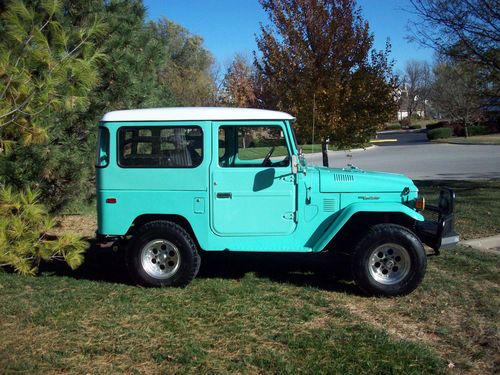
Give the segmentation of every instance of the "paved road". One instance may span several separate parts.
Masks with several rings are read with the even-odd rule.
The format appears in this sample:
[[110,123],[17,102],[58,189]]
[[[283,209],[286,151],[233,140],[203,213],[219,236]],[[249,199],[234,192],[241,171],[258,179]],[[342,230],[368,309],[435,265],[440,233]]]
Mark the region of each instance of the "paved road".
[[[369,149],[349,152],[339,151],[329,153],[330,167],[344,167],[348,164],[352,164],[362,169],[383,171],[404,174],[413,179],[425,180],[436,179],[473,179],[500,178],[500,145],[466,145],[436,144],[427,142],[423,133],[388,133],[380,136],[387,138],[398,138],[398,142],[381,143]],[[305,155],[308,163],[312,165],[322,165],[321,153]]]
[[429,143],[427,136],[425,131],[418,130],[416,131],[394,132],[387,132],[379,133],[376,138],[378,140],[397,139],[397,142],[387,142],[375,143],[379,146],[385,147],[389,146],[404,145],[415,145],[420,144]]

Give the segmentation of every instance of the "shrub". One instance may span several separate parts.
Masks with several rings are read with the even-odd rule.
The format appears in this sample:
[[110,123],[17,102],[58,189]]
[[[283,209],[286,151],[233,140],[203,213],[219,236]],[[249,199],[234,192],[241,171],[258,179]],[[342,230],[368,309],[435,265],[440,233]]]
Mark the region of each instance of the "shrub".
[[414,125],[410,125],[409,128],[410,129],[421,129],[421,125],[417,124],[412,124]]
[[439,122],[426,125],[426,129],[429,130],[446,127],[446,126],[450,124],[446,121],[441,121]]
[[491,120],[484,125],[487,126],[490,134],[500,132],[500,119],[496,121],[492,120]]
[[490,133],[490,130],[488,126],[482,125],[477,125],[473,126],[470,126],[468,129],[469,136],[481,135],[485,135]]
[[436,129],[428,130],[427,132],[427,136],[429,140],[439,139],[446,138],[450,138],[452,135],[452,129],[448,128],[438,128]]
[[276,140],[271,138],[272,139],[268,139],[266,138],[263,137],[255,139],[254,140],[250,142],[249,147],[269,147],[276,146]]
[[48,214],[45,206],[38,203],[39,193],[28,189],[18,192],[13,191],[10,187],[0,186],[0,267],[11,267],[17,272],[27,275],[35,275],[41,261],[63,260],[74,270],[84,261],[83,255],[87,247],[86,242],[72,235],[65,234],[55,238],[47,233],[56,225],[55,220]]
[[401,120],[400,119],[399,123],[401,126],[402,127],[408,127],[410,124],[410,120],[407,118],[405,118]]
[[461,122],[452,122],[446,126],[450,128],[451,128],[453,133],[453,136],[457,136],[460,137],[465,136],[465,128],[463,123]]
[[386,130],[396,130],[401,129],[401,125],[398,123],[389,123],[391,124],[386,124],[385,129]]

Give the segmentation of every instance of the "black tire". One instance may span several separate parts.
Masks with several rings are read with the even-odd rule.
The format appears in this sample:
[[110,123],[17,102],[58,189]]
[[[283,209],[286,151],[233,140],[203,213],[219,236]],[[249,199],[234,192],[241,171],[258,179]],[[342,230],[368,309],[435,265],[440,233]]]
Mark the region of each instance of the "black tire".
[[393,224],[381,224],[371,227],[358,243],[355,248],[351,262],[353,278],[362,291],[370,295],[383,296],[396,296],[409,294],[421,283],[425,274],[427,262],[425,251],[421,242],[415,234],[405,227]]
[[127,268],[134,281],[143,286],[160,287],[164,286],[183,287],[193,280],[198,272],[201,262],[196,246],[191,237],[182,227],[172,222],[164,221],[152,221],[141,226],[134,235],[127,250]]

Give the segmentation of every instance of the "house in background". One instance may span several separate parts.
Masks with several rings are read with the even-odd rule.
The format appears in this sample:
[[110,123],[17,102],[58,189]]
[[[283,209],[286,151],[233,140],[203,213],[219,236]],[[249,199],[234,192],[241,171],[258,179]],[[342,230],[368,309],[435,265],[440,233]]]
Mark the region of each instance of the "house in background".
[[[402,87],[398,88],[395,94],[397,100],[399,104],[399,108],[397,114],[397,120],[399,121],[409,117],[409,113],[411,110],[411,114],[423,118],[426,116],[426,106],[428,106],[428,100],[420,100],[418,96],[414,96],[413,98],[409,98],[408,89],[403,85]],[[409,103],[409,100],[413,100],[413,103]]]
[[491,97],[482,99],[481,102],[481,108],[487,120],[491,122],[496,122],[497,124],[500,120],[500,97],[496,96],[497,97]]

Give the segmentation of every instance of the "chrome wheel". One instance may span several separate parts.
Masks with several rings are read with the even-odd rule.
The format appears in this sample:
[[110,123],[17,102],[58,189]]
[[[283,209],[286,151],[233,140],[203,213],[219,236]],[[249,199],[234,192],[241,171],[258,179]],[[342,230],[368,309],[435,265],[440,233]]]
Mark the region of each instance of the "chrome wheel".
[[178,248],[172,243],[164,239],[156,239],[147,243],[142,249],[140,258],[142,266],[145,272],[150,276],[157,279],[167,279],[174,275],[179,268],[181,260]]
[[371,253],[369,257],[369,271],[374,280],[385,285],[390,285],[398,283],[406,277],[410,271],[411,261],[408,251],[402,246],[394,243],[387,243],[375,248]]

